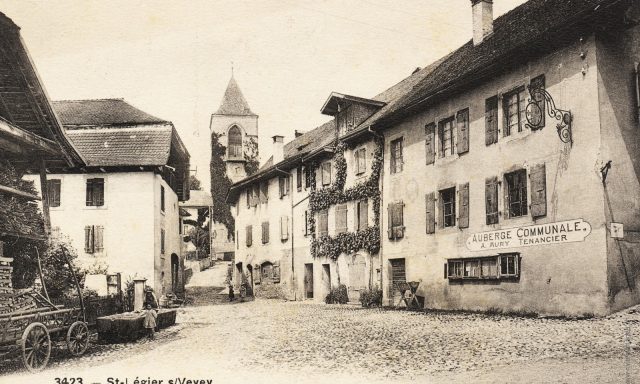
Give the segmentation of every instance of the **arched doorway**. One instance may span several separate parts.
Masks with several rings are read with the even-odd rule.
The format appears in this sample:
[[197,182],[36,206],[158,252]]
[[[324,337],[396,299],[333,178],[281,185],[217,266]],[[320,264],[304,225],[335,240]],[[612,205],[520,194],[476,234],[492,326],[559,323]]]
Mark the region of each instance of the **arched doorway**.
[[228,134],[228,150],[227,154],[228,158],[233,158],[235,159],[243,157],[242,148],[242,134],[240,128],[235,125],[229,129]]
[[172,289],[173,294],[179,290],[179,259],[178,257],[174,252],[171,256],[171,267]]

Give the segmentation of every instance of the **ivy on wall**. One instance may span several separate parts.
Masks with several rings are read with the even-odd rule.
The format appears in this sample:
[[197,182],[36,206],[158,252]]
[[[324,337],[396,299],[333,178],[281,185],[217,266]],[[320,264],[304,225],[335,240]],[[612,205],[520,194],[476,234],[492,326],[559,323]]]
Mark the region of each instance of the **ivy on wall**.
[[[309,229],[312,235],[311,252],[313,257],[326,257],[336,260],[341,253],[351,253],[360,250],[364,250],[372,254],[378,252],[380,248],[379,222],[380,216],[380,198],[379,181],[383,160],[383,142],[382,138],[376,138],[370,177],[366,180],[355,185],[345,190],[347,164],[343,153],[347,147],[345,143],[341,142],[337,144],[332,162],[336,170],[335,182],[329,187],[317,190],[315,181],[317,164],[311,164],[311,190],[309,198],[309,205],[311,213],[309,219]],[[326,235],[317,238],[315,231],[315,213],[328,208],[333,205],[340,204],[350,201],[364,200],[371,199],[373,208],[375,225],[363,230],[341,233],[333,237]]]
[[230,205],[226,203],[226,198],[228,191],[232,184],[226,173],[226,166],[223,160],[226,152],[226,147],[221,143],[219,139],[221,135],[213,131],[211,138],[212,149],[210,167],[211,181],[212,211],[210,214],[213,221],[224,224],[229,234],[235,238],[235,222],[231,212]]

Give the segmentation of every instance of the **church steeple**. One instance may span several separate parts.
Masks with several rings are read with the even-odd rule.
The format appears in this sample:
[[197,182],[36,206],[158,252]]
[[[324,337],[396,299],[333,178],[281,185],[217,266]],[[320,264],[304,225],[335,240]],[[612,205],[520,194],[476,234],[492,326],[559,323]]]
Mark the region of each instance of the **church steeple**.
[[[233,183],[247,176],[245,166],[247,162],[246,156],[258,156],[258,115],[252,112],[237,83],[232,73],[220,106],[216,112],[211,115],[210,132],[218,134],[220,143],[226,147],[224,159],[227,175]],[[216,181],[212,180],[212,185]]]
[[237,83],[233,75],[232,74],[220,106],[215,114],[216,115],[252,116],[258,116],[252,112]]

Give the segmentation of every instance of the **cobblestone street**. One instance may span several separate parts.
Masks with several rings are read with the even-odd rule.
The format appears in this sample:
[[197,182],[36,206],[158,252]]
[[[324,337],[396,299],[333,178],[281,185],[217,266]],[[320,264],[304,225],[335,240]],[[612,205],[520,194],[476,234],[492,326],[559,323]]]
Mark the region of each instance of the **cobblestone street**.
[[[105,382],[107,377],[128,377],[131,384],[136,376],[166,379],[177,377],[209,378],[217,382],[267,381],[278,378],[282,381],[340,382],[413,381],[445,382],[455,379],[490,382],[640,382],[640,314],[629,310],[607,318],[578,320],[523,318],[463,313],[424,313],[371,309],[348,306],[258,300],[234,305],[194,306],[180,309],[176,326],[158,333],[156,340],[125,344],[93,345],[85,357],[69,359],[62,350],[55,354],[50,368],[38,375],[38,382],[53,382],[54,377],[82,376],[95,382]],[[20,376],[22,372],[8,364],[0,383],[32,382],[33,376]]]

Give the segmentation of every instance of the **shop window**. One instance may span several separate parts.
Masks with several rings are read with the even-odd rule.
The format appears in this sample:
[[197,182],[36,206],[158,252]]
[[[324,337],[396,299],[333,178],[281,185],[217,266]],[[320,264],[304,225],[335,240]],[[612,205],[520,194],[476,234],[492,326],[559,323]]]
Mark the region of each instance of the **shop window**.
[[449,259],[445,265],[445,277],[451,280],[458,280],[507,279],[519,278],[519,254],[515,253],[510,253],[491,256],[473,258],[457,259]]

